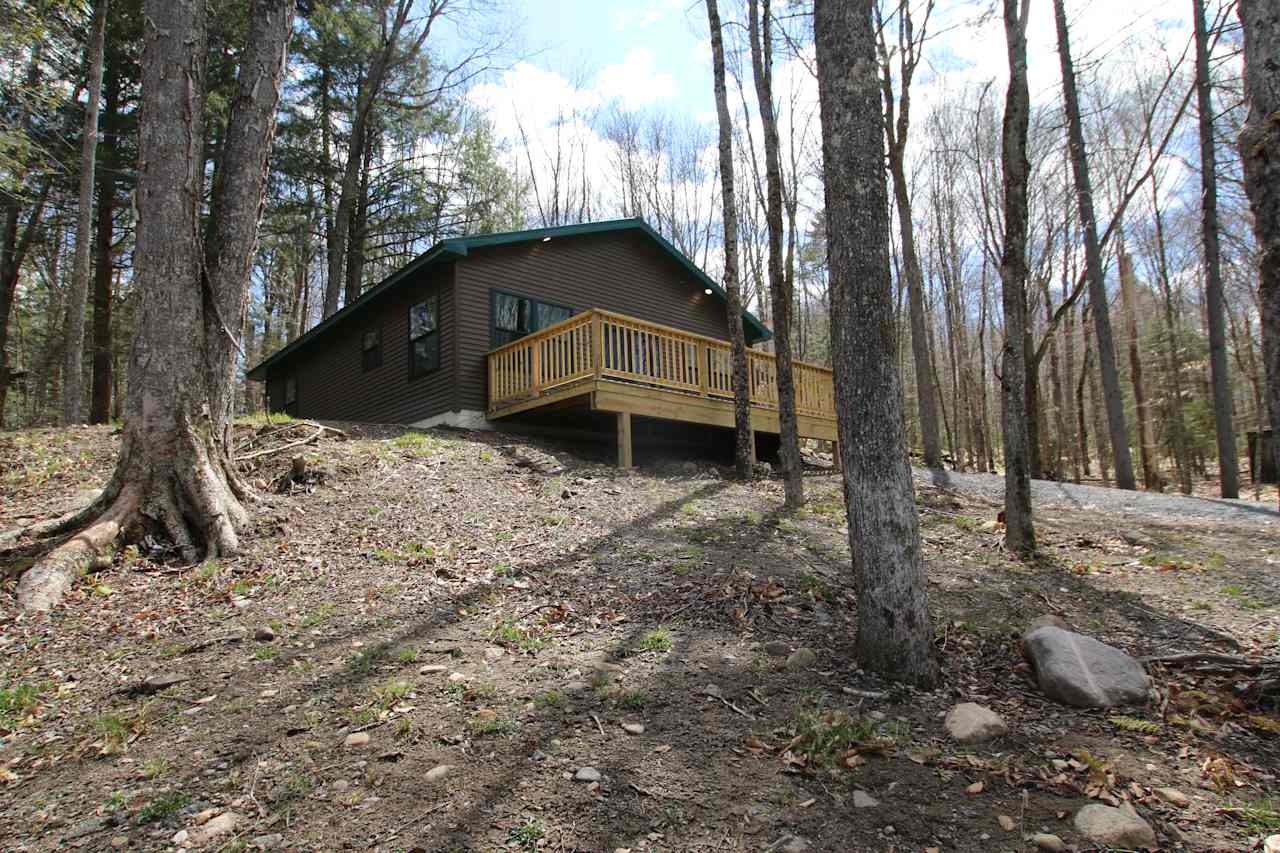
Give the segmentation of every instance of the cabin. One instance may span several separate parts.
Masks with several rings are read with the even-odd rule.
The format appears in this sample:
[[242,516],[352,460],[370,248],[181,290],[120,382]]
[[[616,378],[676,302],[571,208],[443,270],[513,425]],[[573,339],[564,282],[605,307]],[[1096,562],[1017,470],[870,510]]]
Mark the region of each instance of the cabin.
[[[265,382],[269,410],[304,418],[483,429],[513,424],[553,426],[616,439],[618,465],[632,467],[635,441],[666,447],[692,445],[731,448],[734,423],[726,291],[641,219],[625,219],[445,240],[365,292],[359,298],[248,371],[248,379]],[[802,437],[836,440],[832,376],[829,368],[796,362],[797,412]],[[753,435],[764,449],[779,431],[774,355],[753,349],[748,351]],[[750,312],[742,314],[748,346],[768,340],[772,333]]]

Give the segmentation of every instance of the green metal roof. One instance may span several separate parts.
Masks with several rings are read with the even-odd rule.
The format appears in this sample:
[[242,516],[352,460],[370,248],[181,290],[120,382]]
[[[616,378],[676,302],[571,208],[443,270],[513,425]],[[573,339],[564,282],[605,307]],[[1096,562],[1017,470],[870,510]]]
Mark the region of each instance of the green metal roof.
[[[265,381],[267,369],[322,336],[329,330],[366,308],[400,283],[436,263],[450,262],[467,256],[470,250],[527,242],[592,234],[626,231],[638,231],[651,239],[668,255],[695,278],[699,285],[711,290],[715,296],[727,302],[727,293],[723,288],[640,217],[448,239],[441,242],[368,290],[356,301],[332,315],[248,371],[247,378]],[[773,334],[750,311],[743,311],[748,343],[769,339]]]

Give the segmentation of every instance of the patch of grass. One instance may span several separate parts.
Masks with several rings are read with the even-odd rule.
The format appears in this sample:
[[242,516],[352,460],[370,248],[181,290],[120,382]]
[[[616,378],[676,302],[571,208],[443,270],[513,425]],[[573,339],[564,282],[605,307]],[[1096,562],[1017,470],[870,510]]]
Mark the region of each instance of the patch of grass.
[[128,802],[129,796],[123,791],[117,790],[112,792],[102,804],[102,810],[107,813],[113,813],[123,808]]
[[304,618],[301,623],[301,628],[309,628],[314,627],[328,620],[332,615],[335,609],[335,605],[328,603],[322,604]]
[[42,690],[39,686],[30,684],[18,684],[11,688],[0,689],[0,728],[11,730],[16,727],[19,722],[39,706],[39,700]]
[[979,530],[983,523],[978,519],[969,516],[961,515],[951,517],[952,523],[959,529],[971,532]]
[[673,647],[673,643],[670,630],[659,628],[648,632],[642,636],[636,646],[638,652],[663,653],[669,652]]
[[816,600],[830,600],[832,596],[824,579],[817,575],[805,572],[801,574],[798,579],[801,592]]
[[364,675],[369,674],[376,666],[385,653],[385,649],[378,647],[366,649],[357,654],[353,660],[351,666],[352,671],[357,674]]
[[373,552],[373,555],[379,559],[385,562],[391,563],[395,562],[399,559],[399,555],[393,550],[383,548],[385,549],[378,549]]
[[1260,799],[1260,800],[1234,805],[1224,811],[1239,819],[1244,823],[1256,834],[1265,834],[1280,831],[1280,799]]
[[537,849],[545,834],[542,823],[535,818],[530,817],[526,819],[524,823],[516,827],[511,828],[508,833],[508,846],[514,845],[525,851],[533,851]]
[[222,564],[214,559],[201,565],[197,570],[194,577],[195,581],[202,584],[209,584],[216,580],[223,568]]
[[96,732],[101,735],[108,749],[116,750],[123,747],[129,736],[131,729],[129,722],[123,717],[117,714],[103,714],[96,718],[93,725]]
[[254,657],[259,660],[265,661],[270,660],[277,656],[280,651],[279,647],[265,644],[256,647],[254,651]]
[[411,648],[404,648],[399,651],[397,657],[400,663],[405,664],[411,664],[417,662],[420,656],[419,650]]
[[523,651],[536,651],[544,647],[547,642],[544,638],[537,637],[532,631],[509,620],[503,619],[494,626],[491,636],[496,643],[500,645],[517,647]]
[[496,717],[476,717],[468,721],[467,727],[472,736],[477,737],[501,736],[513,733],[518,727],[514,721]]
[[191,802],[191,797],[181,791],[169,791],[152,800],[139,811],[138,821],[143,824],[165,820],[177,814]]
[[440,448],[441,443],[437,438],[420,432],[413,431],[402,434],[391,441],[394,446],[407,454],[415,456],[428,456]]
[[535,705],[546,708],[554,708],[558,709],[566,706],[568,701],[564,694],[556,690],[549,690],[534,697],[534,701]]
[[624,709],[634,711],[638,711],[642,709],[649,703],[650,699],[649,695],[643,691],[639,690],[631,690],[619,694],[616,700],[618,707]]
[[850,755],[862,752],[888,752],[911,737],[909,725],[896,721],[881,721],[852,717],[845,710],[827,707],[820,702],[795,711],[792,725],[796,739],[793,749],[807,754],[815,764],[846,764]]
[[166,774],[171,766],[170,759],[163,757],[157,757],[146,760],[141,768],[141,772],[144,777],[149,780],[153,780]]
[[1166,571],[1190,571],[1199,568],[1196,564],[1188,560],[1171,554],[1159,552],[1153,552],[1142,556],[1139,561],[1143,565],[1157,568]]
[[1239,605],[1247,609],[1261,609],[1265,607],[1265,603],[1246,594],[1244,588],[1238,585],[1228,584],[1221,588],[1222,592],[1236,600]]
[[375,694],[379,703],[384,708],[389,708],[393,706],[406,696],[413,686],[407,679],[392,679],[375,689]]

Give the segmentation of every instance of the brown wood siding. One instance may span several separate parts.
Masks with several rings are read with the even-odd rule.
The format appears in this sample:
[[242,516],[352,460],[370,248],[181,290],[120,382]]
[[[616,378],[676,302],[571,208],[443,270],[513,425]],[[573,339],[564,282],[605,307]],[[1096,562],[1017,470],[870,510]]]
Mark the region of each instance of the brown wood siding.
[[474,250],[465,259],[458,261],[455,287],[459,318],[457,391],[460,409],[487,410],[487,355],[492,324],[490,292],[497,289],[570,307],[576,311],[601,308],[724,340],[730,336],[723,301],[704,293],[703,286],[648,238],[636,231],[589,235]]
[[[291,374],[297,377],[297,412],[299,417],[379,423],[411,423],[458,409],[453,372],[457,361],[456,339],[458,330],[454,297],[454,265],[446,264],[424,272],[422,281],[402,284],[375,304],[333,328],[270,369],[267,380],[269,404],[273,411],[283,411],[285,378]],[[432,373],[409,379],[408,311],[410,306],[434,292],[440,295],[440,368]],[[361,342],[364,331],[380,327],[382,335],[382,366],[363,371]]]

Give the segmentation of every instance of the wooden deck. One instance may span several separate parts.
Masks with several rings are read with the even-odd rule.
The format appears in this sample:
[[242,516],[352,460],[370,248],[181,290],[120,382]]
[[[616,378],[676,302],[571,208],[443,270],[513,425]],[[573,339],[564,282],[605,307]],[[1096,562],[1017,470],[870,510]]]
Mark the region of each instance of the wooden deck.
[[[537,408],[584,402],[590,409],[618,415],[619,465],[631,466],[630,419],[632,415],[732,428],[734,421],[730,343],[594,308],[488,353],[488,418],[492,420]],[[832,374],[831,369],[798,361],[794,363],[799,433],[803,437],[833,441],[837,439]],[[752,426],[755,432],[779,433],[775,355],[748,350]]]

